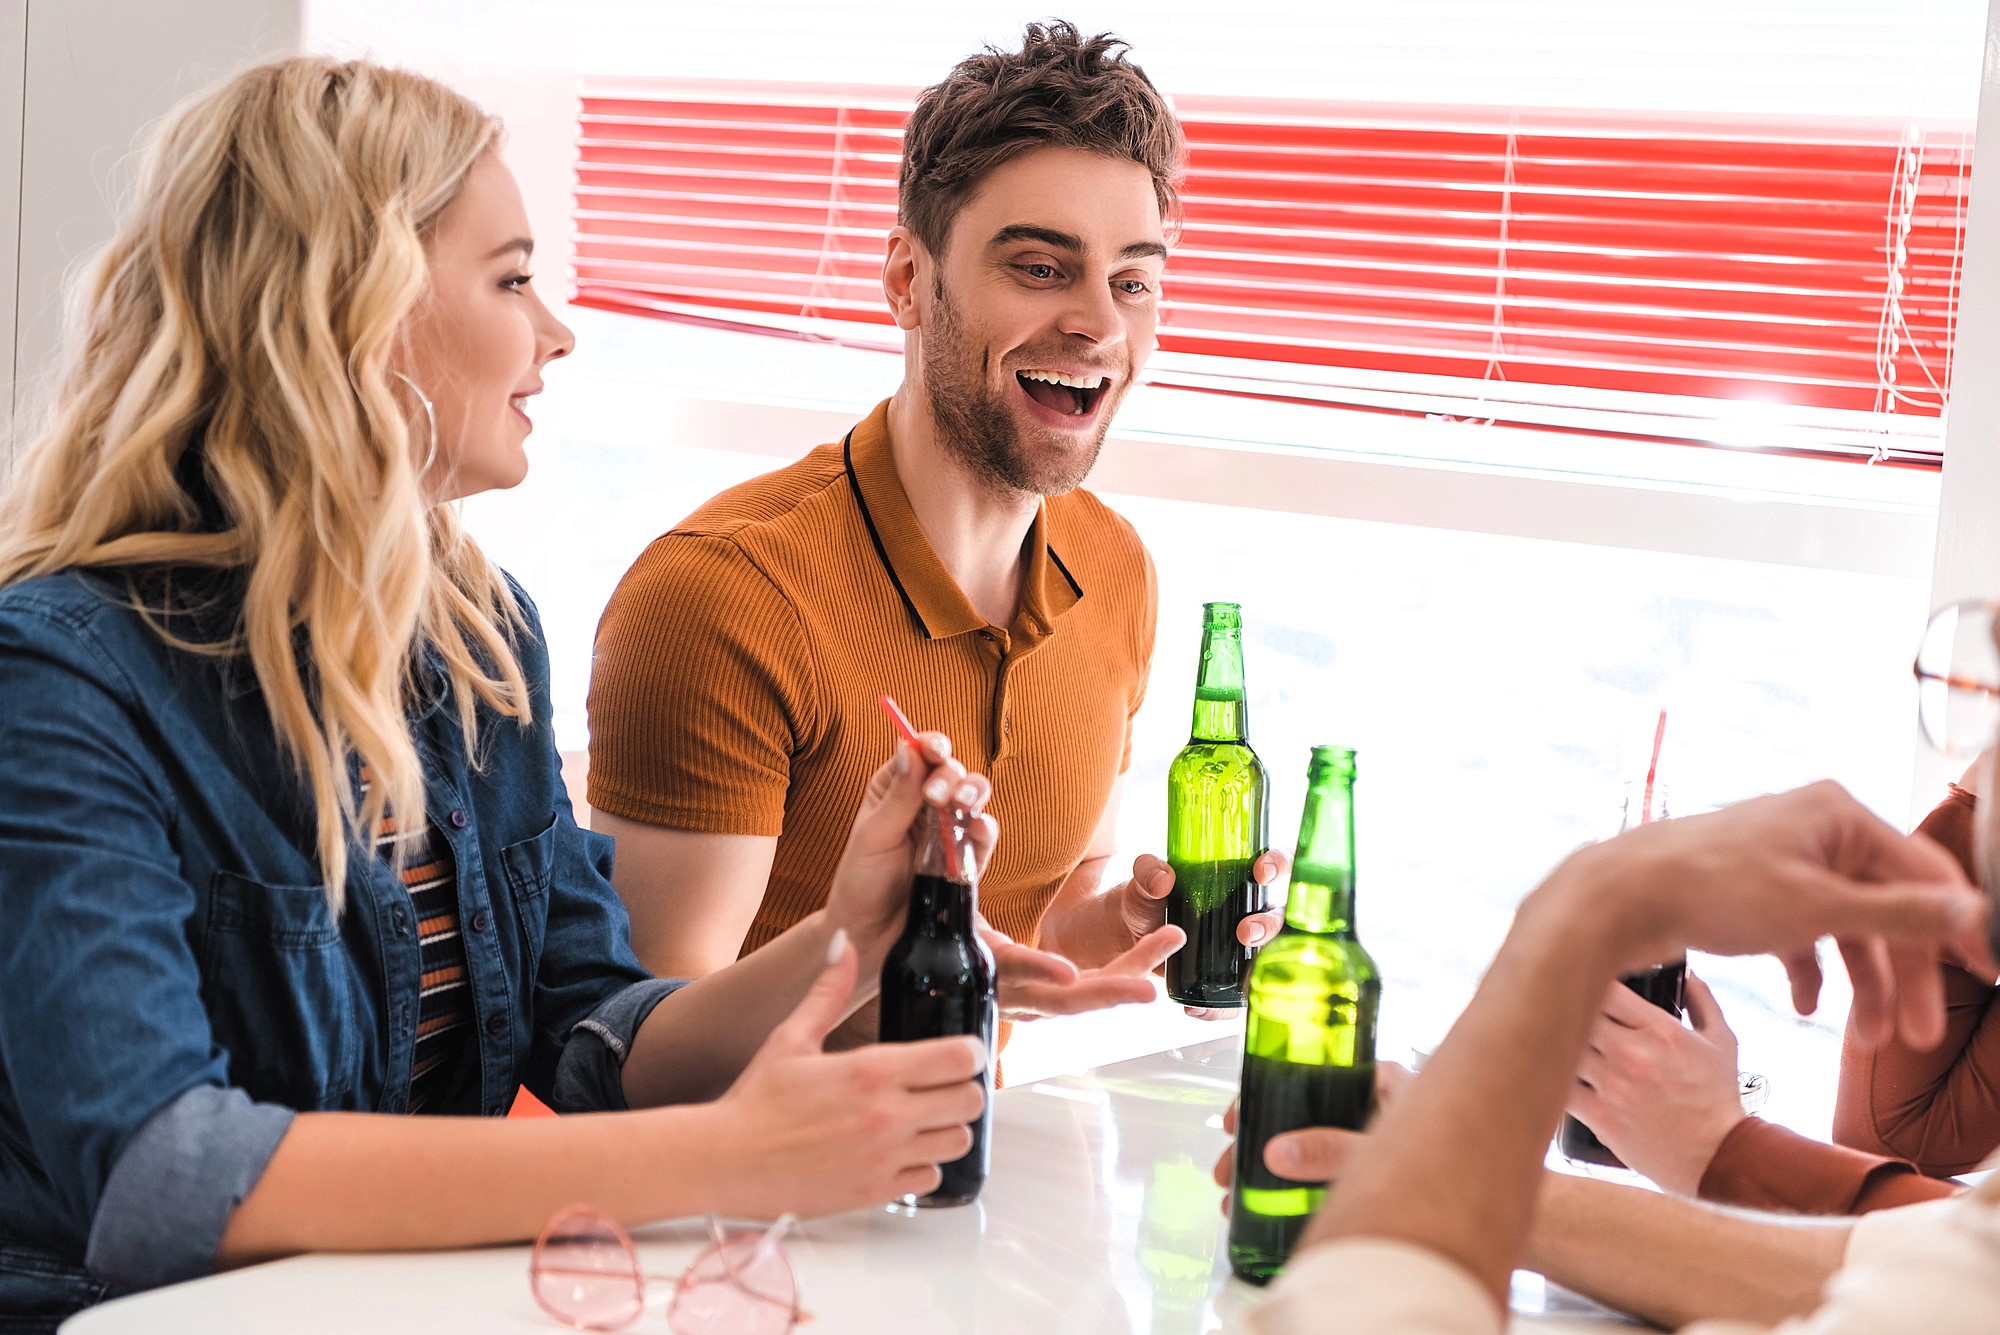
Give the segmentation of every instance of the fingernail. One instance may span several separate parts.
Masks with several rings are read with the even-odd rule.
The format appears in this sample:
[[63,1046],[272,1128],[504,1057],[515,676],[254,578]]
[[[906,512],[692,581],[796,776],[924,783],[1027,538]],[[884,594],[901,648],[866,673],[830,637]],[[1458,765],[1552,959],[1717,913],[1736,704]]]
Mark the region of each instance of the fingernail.
[[847,935],[844,929],[836,929],[830,939],[827,954],[827,961],[829,965],[838,961],[844,953],[847,943]]
[[933,803],[942,803],[945,799],[949,790],[948,782],[942,777],[936,777],[926,784],[923,791],[926,798]]
[[911,766],[911,753],[907,745],[899,742],[897,745],[894,760],[896,773],[900,776],[905,776],[909,773]]
[[959,803],[969,805],[977,799],[979,791],[976,785],[969,782],[961,785],[956,791],[955,798]]
[[1301,1170],[1302,1164],[1296,1147],[1290,1141],[1278,1139],[1270,1142],[1267,1146],[1265,1157],[1268,1166],[1283,1174],[1291,1175]]
[[949,738],[939,734],[932,743],[932,748],[940,760],[949,757],[953,751]]

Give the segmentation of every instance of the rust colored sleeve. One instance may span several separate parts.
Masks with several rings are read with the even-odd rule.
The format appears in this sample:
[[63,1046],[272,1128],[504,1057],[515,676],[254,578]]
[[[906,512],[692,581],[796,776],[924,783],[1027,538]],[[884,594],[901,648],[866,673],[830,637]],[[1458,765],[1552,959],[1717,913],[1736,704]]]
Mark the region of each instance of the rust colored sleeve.
[[1957,1194],[1960,1186],[1919,1175],[1910,1163],[1815,1140],[1750,1116],[1736,1126],[1718,1148],[1698,1187],[1701,1199],[1740,1207],[1822,1215],[1856,1214]]
[[[1905,1158],[1926,1174],[1945,1175],[1971,1171],[2000,1145],[2000,1004],[2000,992],[1989,982],[1951,964],[1942,965],[1947,1009],[1945,1039],[1936,1047],[1924,1052],[1893,1038],[1877,1049],[1864,1048],[1850,1032],[1844,1045],[1833,1126],[1834,1140],[1857,1150]],[[1977,885],[1975,861],[1975,798],[1954,784],[1945,800],[1917,827],[1953,854]]]

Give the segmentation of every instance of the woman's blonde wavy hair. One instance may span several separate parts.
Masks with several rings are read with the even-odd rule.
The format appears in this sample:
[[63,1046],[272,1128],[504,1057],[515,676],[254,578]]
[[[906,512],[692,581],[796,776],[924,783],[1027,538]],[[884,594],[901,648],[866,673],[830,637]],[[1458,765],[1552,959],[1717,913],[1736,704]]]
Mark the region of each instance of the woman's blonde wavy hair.
[[[241,614],[227,638],[192,644],[153,624],[182,648],[249,659],[281,743],[305,780],[317,812],[317,850],[333,910],[343,908],[349,840],[379,838],[386,816],[424,811],[424,784],[410,725],[425,645],[443,657],[471,757],[478,703],[526,723],[530,696],[512,641],[523,616],[504,579],[466,535],[452,507],[428,503],[420,474],[435,443],[393,390],[410,316],[427,292],[426,234],[501,133],[497,120],[439,82],[372,64],[302,56],[256,67],[182,104],[152,134],[124,223],[75,288],[64,360],[46,427],[37,432],[0,510],[0,585],[75,568],[120,572],[134,592],[171,571],[222,572],[241,593]],[[372,777],[363,795],[350,778],[357,759]]]

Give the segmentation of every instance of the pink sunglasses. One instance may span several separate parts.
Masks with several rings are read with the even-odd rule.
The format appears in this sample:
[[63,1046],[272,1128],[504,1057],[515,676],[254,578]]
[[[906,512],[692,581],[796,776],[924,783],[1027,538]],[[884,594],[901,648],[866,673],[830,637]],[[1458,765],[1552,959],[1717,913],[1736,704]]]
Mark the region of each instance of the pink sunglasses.
[[[667,1328],[676,1335],[786,1335],[811,1317],[798,1308],[796,1281],[781,1244],[797,1220],[786,1214],[767,1230],[727,1233],[713,1215],[708,1221],[712,1239],[674,1283],[666,1314]],[[645,1309],[648,1280],[665,1283],[668,1277],[643,1274],[636,1249],[626,1229],[594,1207],[577,1204],[552,1216],[535,1242],[530,1265],[531,1288],[538,1304],[557,1320],[577,1330],[615,1331],[637,1322]]]

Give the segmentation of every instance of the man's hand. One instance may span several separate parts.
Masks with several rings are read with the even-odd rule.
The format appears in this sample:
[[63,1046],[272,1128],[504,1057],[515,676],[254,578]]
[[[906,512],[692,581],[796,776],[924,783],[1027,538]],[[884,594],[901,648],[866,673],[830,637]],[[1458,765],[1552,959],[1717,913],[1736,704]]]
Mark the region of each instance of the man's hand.
[[1941,1038],[1944,1020],[1940,952],[1957,952],[1980,968],[1994,968],[1984,936],[1986,901],[1968,885],[1955,860],[1927,838],[1899,835],[1832,781],[1744,802],[1713,813],[1649,824],[1580,851],[1523,905],[1524,913],[1603,922],[1615,930],[1610,944],[1623,972],[1655,963],[1690,948],[1726,955],[1773,953],[1786,966],[1799,1013],[1815,1009],[1822,978],[1816,952],[1818,937],[1831,934],[1843,954],[1854,990],[1851,1031],[1866,1044],[1879,1044],[1897,1030],[1911,1046],[1928,1047]]
[[[1174,886],[1174,874],[1168,862],[1147,853],[1134,860],[1132,877],[1110,893],[1117,895],[1122,922],[1134,941],[1142,941],[1166,923],[1166,898]],[[1238,923],[1237,938],[1245,947],[1256,948],[1275,936],[1284,923],[1282,907],[1247,915]],[[1251,876],[1266,891],[1265,902],[1269,902],[1268,890],[1286,874],[1287,862],[1283,855],[1267,849],[1251,865]],[[1186,1006],[1188,1015],[1210,1019],[1238,1013],[1240,1008],[1216,1009]]]
[[1723,1139],[1745,1118],[1738,1086],[1737,1041],[1711,991],[1691,973],[1686,979],[1686,1003],[1693,1029],[1684,1028],[1672,1014],[1649,1003],[1620,983],[1612,983],[1579,1069],[1577,1088],[1569,1107],[1627,1166],[1680,1195],[1697,1196],[1700,1182]]
[[1179,928],[1162,926],[1139,941],[1133,947],[1101,967],[1081,970],[1067,958],[1018,943],[982,920],[977,927],[995,958],[1001,1019],[1021,1021],[1085,1012],[1122,1005],[1152,1002],[1157,994],[1151,975],[1185,941]]

